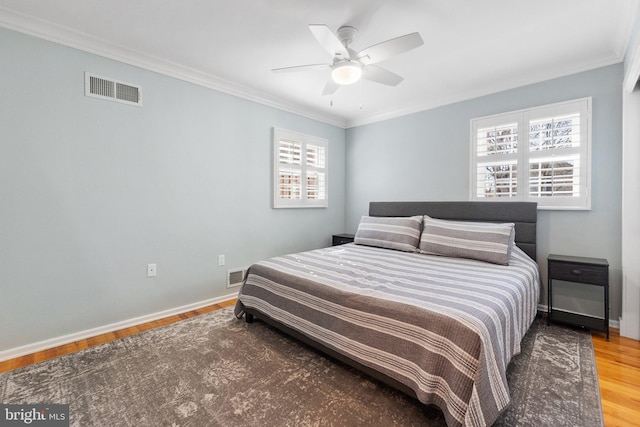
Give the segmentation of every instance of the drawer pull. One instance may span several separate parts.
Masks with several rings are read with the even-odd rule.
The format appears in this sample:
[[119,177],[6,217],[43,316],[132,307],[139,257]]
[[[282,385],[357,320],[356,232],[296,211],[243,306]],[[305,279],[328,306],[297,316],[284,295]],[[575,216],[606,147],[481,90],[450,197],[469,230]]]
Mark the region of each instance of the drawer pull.
[[582,273],[582,271],[578,269],[574,269],[573,271],[572,269],[572,273],[575,275],[581,275]]

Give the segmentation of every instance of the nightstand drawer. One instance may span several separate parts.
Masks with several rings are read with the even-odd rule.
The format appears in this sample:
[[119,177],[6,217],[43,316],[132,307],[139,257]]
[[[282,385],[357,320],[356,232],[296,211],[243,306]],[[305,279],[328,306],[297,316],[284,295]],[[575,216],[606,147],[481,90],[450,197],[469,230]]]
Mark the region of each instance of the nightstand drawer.
[[332,236],[332,244],[333,246],[340,245],[348,243],[352,243],[354,240],[354,235],[352,234],[337,234]]
[[608,285],[608,268],[606,267],[593,266],[581,264],[558,262],[549,262],[549,274],[553,279],[592,284],[595,285]]

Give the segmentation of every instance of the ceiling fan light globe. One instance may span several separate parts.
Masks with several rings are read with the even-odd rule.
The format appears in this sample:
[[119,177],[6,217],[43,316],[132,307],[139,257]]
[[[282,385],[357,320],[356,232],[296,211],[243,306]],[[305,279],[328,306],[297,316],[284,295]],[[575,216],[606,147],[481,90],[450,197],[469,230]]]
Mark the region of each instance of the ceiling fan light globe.
[[361,65],[355,62],[348,61],[335,65],[332,70],[331,75],[334,82],[340,85],[349,85],[359,81],[362,75],[362,69]]

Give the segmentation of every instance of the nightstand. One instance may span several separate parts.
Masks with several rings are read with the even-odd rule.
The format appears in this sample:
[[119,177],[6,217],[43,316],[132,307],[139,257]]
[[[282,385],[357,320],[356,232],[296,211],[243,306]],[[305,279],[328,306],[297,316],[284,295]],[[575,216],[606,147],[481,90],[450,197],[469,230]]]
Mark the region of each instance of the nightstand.
[[[548,311],[547,324],[553,321],[606,332],[607,342],[609,338],[609,262],[605,259],[569,256],[550,254],[548,258]],[[601,286],[603,290],[604,318],[580,314],[553,308],[553,280],[560,280],[573,283],[577,286],[586,285]]]
[[341,244],[352,243],[354,240],[354,234],[336,234],[332,236],[332,246],[343,245]]

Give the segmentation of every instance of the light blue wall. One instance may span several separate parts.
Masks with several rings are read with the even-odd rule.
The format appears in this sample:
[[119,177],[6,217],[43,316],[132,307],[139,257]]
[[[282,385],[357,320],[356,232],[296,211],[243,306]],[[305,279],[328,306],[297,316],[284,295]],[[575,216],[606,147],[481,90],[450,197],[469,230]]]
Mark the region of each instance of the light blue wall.
[[[232,293],[226,287],[226,268],[243,267],[265,257],[330,245],[331,234],[344,230],[345,130],[80,51],[0,28],[0,307],[0,351]],[[330,167],[329,209],[271,209],[271,128],[275,126],[329,139]],[[143,108],[139,108],[84,96],[84,71],[143,86]],[[157,278],[146,278],[146,264],[157,263]],[[226,254],[226,267],[217,267],[217,255]]]
[[[538,261],[543,274],[544,289],[541,302],[546,305],[546,258],[549,253],[567,254],[608,258],[611,271],[611,318],[617,320],[620,314],[621,300],[621,230],[622,88],[623,66],[619,64],[566,77],[543,82],[417,113],[386,121],[349,129],[347,133],[346,167],[347,227],[344,231],[355,232],[360,216],[367,213],[369,201],[404,200],[469,200],[470,119],[477,117],[590,96],[593,100],[592,173],[592,209],[588,211],[538,211]],[[572,308],[590,313],[594,303],[578,291]]]
[[[383,122],[345,130],[100,57],[0,28],[0,293],[0,351],[176,307],[230,294],[225,287],[226,268],[243,267],[265,257],[329,245],[331,233],[354,231],[370,200],[464,200],[468,198],[469,124],[470,118],[587,96],[593,96],[593,209],[588,212],[539,212],[538,257],[544,274],[548,252],[608,257],[612,268],[612,319],[620,315],[621,103],[622,64],[466,101]],[[271,209],[271,128],[275,126],[324,137],[330,141],[330,208],[277,210]],[[84,71],[143,86],[144,106],[140,108],[84,97]],[[146,279],[145,270],[147,263],[158,263],[158,277]],[[217,267],[217,255],[226,254],[226,267]]]

